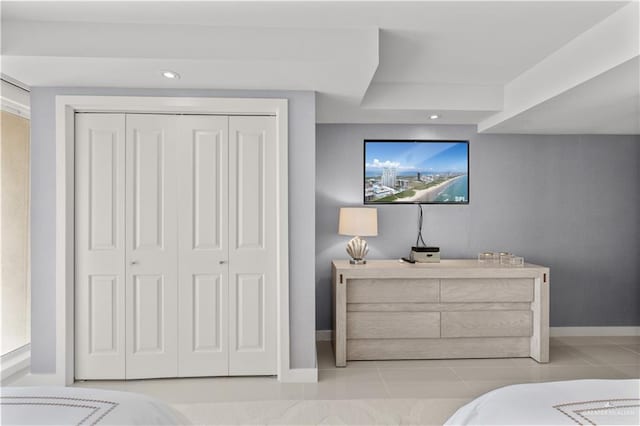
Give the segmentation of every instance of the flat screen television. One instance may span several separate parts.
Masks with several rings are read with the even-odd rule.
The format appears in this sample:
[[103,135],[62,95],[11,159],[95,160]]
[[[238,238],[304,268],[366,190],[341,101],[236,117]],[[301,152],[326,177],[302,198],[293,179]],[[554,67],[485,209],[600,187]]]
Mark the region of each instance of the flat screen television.
[[427,140],[364,140],[364,204],[469,204],[469,141]]

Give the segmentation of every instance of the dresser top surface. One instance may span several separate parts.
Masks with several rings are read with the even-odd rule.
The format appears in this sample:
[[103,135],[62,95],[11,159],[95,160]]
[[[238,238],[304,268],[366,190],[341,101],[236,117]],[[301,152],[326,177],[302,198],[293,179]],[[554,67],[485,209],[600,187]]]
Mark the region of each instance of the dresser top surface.
[[351,265],[348,260],[333,260],[332,263],[336,269],[358,271],[384,271],[404,269],[417,271],[422,270],[460,270],[460,269],[481,271],[494,270],[504,271],[509,270],[548,270],[547,267],[526,263],[522,266],[513,266],[494,263],[482,263],[475,259],[443,259],[437,263],[417,263],[413,264],[396,259],[368,260],[366,264],[362,265]]

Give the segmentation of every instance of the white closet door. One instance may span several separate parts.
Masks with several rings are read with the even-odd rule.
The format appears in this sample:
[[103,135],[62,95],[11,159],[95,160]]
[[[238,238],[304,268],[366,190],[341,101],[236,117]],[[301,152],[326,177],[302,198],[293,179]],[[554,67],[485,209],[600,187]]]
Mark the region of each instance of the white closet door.
[[277,169],[275,117],[229,117],[230,152],[229,195],[229,221],[230,235],[229,258],[229,317],[230,325],[229,340],[230,348],[229,375],[276,375],[277,347],[277,307],[276,258],[277,190],[276,173]]
[[228,117],[214,116],[181,116],[179,129],[178,164],[180,178],[179,201],[179,352],[178,375],[182,377],[191,376],[213,376],[228,375],[228,220]]
[[76,140],[76,164],[75,179],[76,183],[75,234],[76,239],[75,330],[75,378],[80,379],[123,379],[125,375],[125,145],[125,116],[121,114],[77,114],[75,134]]
[[127,124],[126,220],[127,224],[126,238],[127,250],[126,275],[127,284],[126,305],[127,339],[126,378],[177,377],[177,349],[178,335],[177,298],[177,179],[176,166],[177,116],[132,114],[126,116]]

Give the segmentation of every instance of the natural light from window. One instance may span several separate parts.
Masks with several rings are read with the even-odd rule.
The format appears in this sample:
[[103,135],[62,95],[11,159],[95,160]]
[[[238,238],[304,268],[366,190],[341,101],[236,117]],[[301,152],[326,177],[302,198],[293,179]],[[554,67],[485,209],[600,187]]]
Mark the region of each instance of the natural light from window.
[[1,270],[0,279],[1,319],[1,332],[0,348],[3,356],[30,343],[30,297],[29,274],[29,207],[30,119],[18,108],[12,108],[12,101],[7,99],[7,92],[16,91],[16,87],[8,87],[3,80],[2,107],[0,118],[1,139],[0,146],[0,185],[1,189],[0,210],[0,240],[1,244],[0,257]]

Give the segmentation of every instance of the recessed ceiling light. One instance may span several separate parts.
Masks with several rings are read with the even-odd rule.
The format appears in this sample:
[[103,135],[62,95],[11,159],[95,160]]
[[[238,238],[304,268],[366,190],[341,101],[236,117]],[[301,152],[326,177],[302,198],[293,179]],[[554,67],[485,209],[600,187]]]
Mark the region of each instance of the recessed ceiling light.
[[179,79],[180,77],[180,76],[177,72],[171,71],[163,71],[162,74],[165,78],[170,79]]
[[441,117],[437,114],[433,114],[428,117],[432,120],[440,119],[439,118]]

